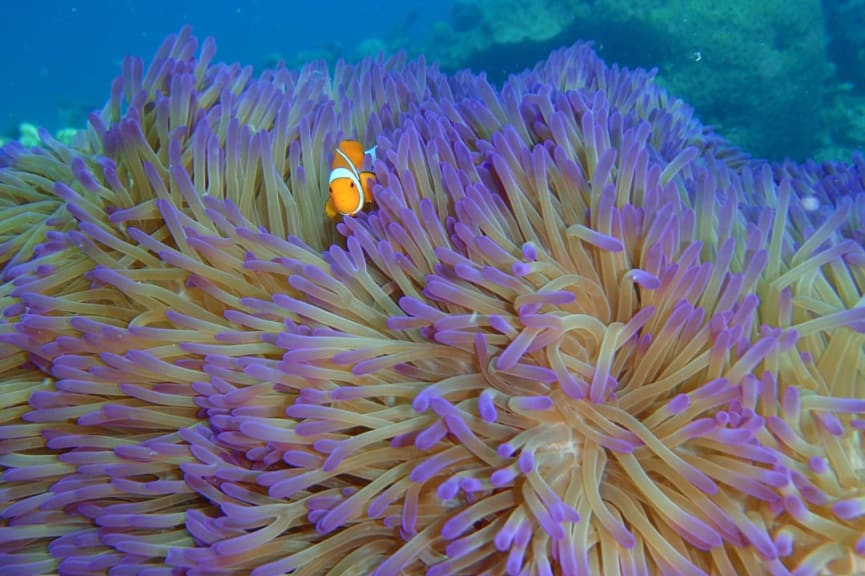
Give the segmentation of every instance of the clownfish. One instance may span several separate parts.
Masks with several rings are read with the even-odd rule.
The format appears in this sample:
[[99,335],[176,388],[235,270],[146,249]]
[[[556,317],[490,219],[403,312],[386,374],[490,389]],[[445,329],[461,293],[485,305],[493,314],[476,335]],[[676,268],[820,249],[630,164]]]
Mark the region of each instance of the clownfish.
[[375,181],[375,173],[363,170],[364,157],[368,155],[374,162],[376,146],[364,151],[360,142],[353,140],[342,140],[335,152],[329,178],[329,192],[330,196],[326,203],[325,210],[328,217],[332,219],[336,219],[342,216],[357,214],[367,205],[373,202],[373,197],[371,191],[372,186]]

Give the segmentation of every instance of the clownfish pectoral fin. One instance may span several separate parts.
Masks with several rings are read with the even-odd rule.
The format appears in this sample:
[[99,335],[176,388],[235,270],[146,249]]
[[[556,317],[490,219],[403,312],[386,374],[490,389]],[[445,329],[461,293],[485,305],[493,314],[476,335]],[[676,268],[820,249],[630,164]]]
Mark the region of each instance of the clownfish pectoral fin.
[[337,211],[331,198],[328,198],[325,207],[325,211],[328,218],[332,220],[337,220],[340,216]]
[[376,180],[375,174],[372,172],[365,171],[360,173],[360,180],[361,180],[365,204],[371,204],[374,200],[372,193],[372,187]]

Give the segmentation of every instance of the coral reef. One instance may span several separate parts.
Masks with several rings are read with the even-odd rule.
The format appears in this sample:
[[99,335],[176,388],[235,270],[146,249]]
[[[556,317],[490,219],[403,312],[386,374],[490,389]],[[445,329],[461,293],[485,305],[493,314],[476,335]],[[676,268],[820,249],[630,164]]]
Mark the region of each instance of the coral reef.
[[[669,89],[684,98],[700,112],[700,116],[753,154],[773,158],[788,156],[801,160],[811,155],[817,147],[825,99],[824,86],[833,71],[826,50],[827,41],[820,1],[798,2],[794,11],[788,3],[778,0],[757,3],[742,1],[722,3],[682,1],[648,2],[640,26],[647,41],[659,45],[664,57],[655,62]],[[617,17],[627,21],[635,18],[633,5],[619,0],[602,0],[598,8],[600,20],[615,22]],[[620,46],[621,52],[642,50],[641,46]],[[608,57],[616,59],[611,52],[610,35],[605,43]]]
[[[211,63],[216,46],[184,32],[166,41],[149,66],[129,57],[105,107],[70,146],[40,132],[37,149],[10,142],[0,150],[0,415],[0,562],[9,573],[406,574],[809,574],[850,572],[865,553],[865,476],[862,459],[865,323],[865,162],[769,165],[751,160],[695,120],[691,108],[656,85],[652,73],[608,67],[583,43],[559,52],[498,88],[466,71],[449,77],[423,61],[368,59],[356,66],[277,68],[253,77],[251,68]],[[333,226],[324,216],[327,171],[334,145],[347,135],[377,146],[377,208]]]
[[834,71],[828,57],[823,10],[818,0],[797,3],[795,10],[781,0],[756,3],[744,0],[720,3],[685,0],[594,0],[590,2],[549,2],[529,0],[459,0],[455,5],[450,24],[436,31],[426,53],[441,60],[446,69],[472,68],[489,72],[493,80],[499,81],[540,59],[547,51],[580,38],[593,39],[604,58],[630,66],[658,67],[663,84],[696,108],[703,119],[755,155],[778,159],[788,156],[801,160],[813,154],[820,144],[825,99],[824,84]]
[[[16,141],[26,147],[36,147],[42,145],[39,127],[32,123],[28,122],[23,122],[18,125],[17,134],[12,138],[6,139],[0,138],[0,145],[12,140]],[[59,129],[52,135],[52,139],[55,139],[61,143],[67,145],[72,145],[76,138],[78,130],[74,128],[69,127]]]
[[865,93],[865,29],[862,24],[865,20],[865,3],[861,0],[839,0],[832,2],[823,2],[827,24],[827,28],[830,33],[830,54],[838,69],[838,75],[842,80],[856,84],[860,93]]
[[509,0],[456,0],[452,5],[450,19],[435,27],[425,51],[447,70],[468,68],[486,72],[494,82],[499,82],[508,75],[532,66],[547,55],[553,48],[572,43],[576,38],[574,29],[578,22],[587,20],[592,16],[588,4],[556,0],[548,2]]

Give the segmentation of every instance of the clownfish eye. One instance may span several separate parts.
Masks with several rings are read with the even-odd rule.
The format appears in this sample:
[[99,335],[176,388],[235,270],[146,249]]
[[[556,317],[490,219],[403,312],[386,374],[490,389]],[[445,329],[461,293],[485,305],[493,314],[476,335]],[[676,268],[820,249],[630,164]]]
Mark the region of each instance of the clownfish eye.
[[333,192],[332,186],[329,186],[328,190],[330,191],[328,192],[332,194]]
[[355,187],[354,182],[350,182],[350,187],[353,188]]

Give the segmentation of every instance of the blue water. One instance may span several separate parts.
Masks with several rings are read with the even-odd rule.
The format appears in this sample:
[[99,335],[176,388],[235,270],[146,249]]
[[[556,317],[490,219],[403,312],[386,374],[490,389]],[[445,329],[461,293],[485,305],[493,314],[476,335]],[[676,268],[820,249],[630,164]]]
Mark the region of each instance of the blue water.
[[865,0],[826,0],[762,5],[744,0],[718,4],[684,2],[681,10],[662,0],[630,5],[612,0],[572,0],[564,10],[561,3],[528,3],[520,0],[367,0],[363,2],[291,0],[180,1],[174,0],[104,0],[31,2],[0,0],[0,34],[6,47],[0,62],[0,139],[18,137],[18,124],[28,122],[54,130],[85,127],[87,114],[103,105],[125,54],[137,55],[148,62],[165,36],[191,24],[196,37],[215,36],[218,46],[217,60],[270,68],[281,58],[292,68],[315,58],[359,60],[362,45],[427,54],[428,60],[441,60],[445,72],[468,67],[497,83],[545,58],[549,51],[582,39],[592,40],[599,55],[608,63],[659,69],[659,83],[695,108],[698,118],[753,155],[770,159],[843,158],[865,147]]
[[101,107],[108,95],[111,81],[120,72],[120,61],[127,54],[138,55],[148,61],[165,36],[190,23],[197,37],[215,36],[218,46],[217,59],[256,65],[263,64],[277,54],[289,59],[304,51],[326,50],[349,55],[362,40],[372,37],[384,38],[396,28],[407,28],[403,32],[419,34],[437,20],[446,18],[451,4],[445,1],[413,3],[384,0],[310,2],[245,0],[180,2],[168,0],[90,0],[79,2],[56,0],[46,2],[0,1],[0,36],[3,40],[4,54],[0,61],[0,136],[16,136],[18,124],[25,121],[56,130],[64,126],[82,126],[89,111]]

